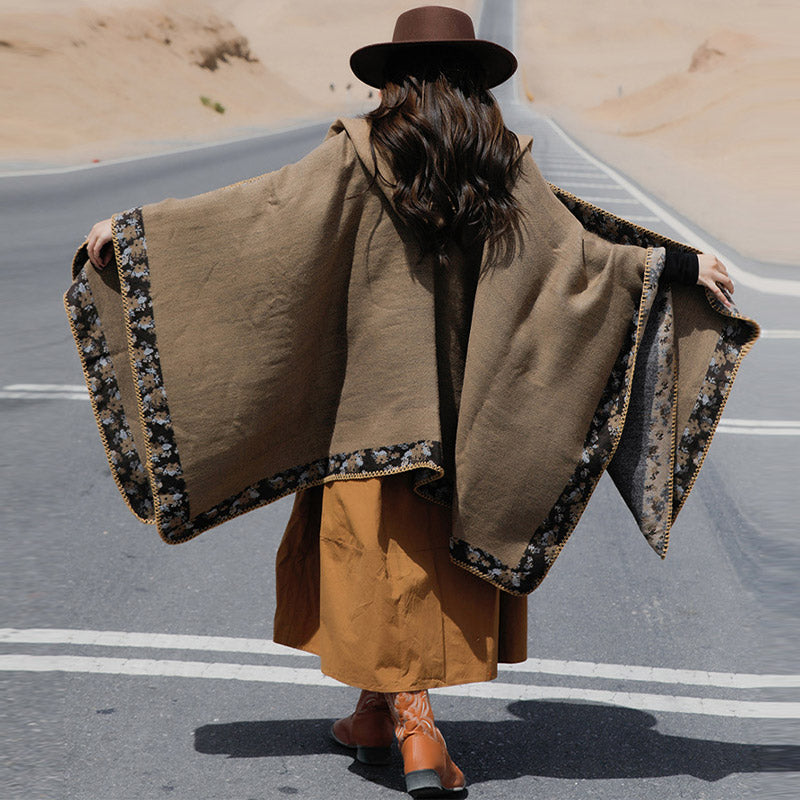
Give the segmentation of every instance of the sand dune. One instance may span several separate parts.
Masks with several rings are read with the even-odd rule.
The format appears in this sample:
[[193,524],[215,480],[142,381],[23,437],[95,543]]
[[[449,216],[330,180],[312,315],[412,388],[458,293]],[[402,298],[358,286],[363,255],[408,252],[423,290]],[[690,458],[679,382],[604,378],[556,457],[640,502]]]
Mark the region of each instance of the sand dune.
[[[207,0],[155,0],[146,4],[125,0],[27,0],[23,11],[18,3],[0,0],[0,101],[4,110],[0,138],[0,159],[6,163],[45,162],[73,163],[164,149],[177,141],[219,139],[305,119],[359,112],[374,105],[374,91],[356,80],[348,67],[349,52],[383,34],[390,39],[395,17],[407,4],[398,0],[376,3],[371,0],[343,0],[334,4],[308,0]],[[467,10],[476,3],[461,2]]]
[[2,104],[5,109],[0,144],[3,159],[85,160],[87,156],[100,158],[149,150],[162,140],[213,138],[240,126],[275,123],[309,114],[309,102],[250,51],[246,38],[229,22],[218,16],[211,7],[198,3],[193,14],[179,7],[169,9],[120,7],[60,9],[48,14],[23,13],[2,15],[2,38],[5,43],[0,49],[0,73],[13,78],[3,89]]
[[797,264],[796,248],[790,240],[799,208],[795,189],[800,166],[797,132],[800,128],[800,59],[795,34],[800,28],[800,4],[759,0],[727,2],[677,0],[658,6],[622,0],[612,3],[615,13],[598,15],[586,0],[575,0],[567,6],[545,8],[524,4],[521,56],[528,90],[536,103],[559,119],[599,154],[611,160],[682,212],[750,257]]
[[[409,0],[269,0],[149,0],[25,0],[0,0],[0,161],[5,164],[72,163],[166,149],[181,142],[216,140],[306,119],[358,113],[374,105],[375,96],[349,72],[348,55],[361,44],[390,38],[394,20]],[[553,115],[593,149],[738,250],[761,259],[798,263],[789,235],[796,219],[797,131],[800,127],[800,61],[795,40],[800,24],[800,4],[784,0],[680,0],[658,5],[634,0],[608,0],[600,7],[588,0],[519,2],[517,47],[523,87],[537,109]],[[476,0],[448,3],[474,14],[480,6]]]

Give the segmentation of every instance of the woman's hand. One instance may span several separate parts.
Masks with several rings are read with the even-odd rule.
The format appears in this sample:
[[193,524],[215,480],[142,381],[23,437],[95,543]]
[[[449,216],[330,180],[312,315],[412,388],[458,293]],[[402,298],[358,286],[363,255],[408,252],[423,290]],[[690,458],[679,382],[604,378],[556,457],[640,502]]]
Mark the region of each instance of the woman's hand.
[[728,308],[733,306],[719,287],[723,286],[731,295],[734,291],[734,285],[724,265],[711,253],[702,253],[697,255],[698,261],[698,284],[706,287],[714,293],[718,300]]
[[93,226],[87,237],[87,251],[90,261],[98,270],[103,268],[108,264],[111,259],[111,251],[110,244],[112,237],[112,233],[111,218],[98,222]]

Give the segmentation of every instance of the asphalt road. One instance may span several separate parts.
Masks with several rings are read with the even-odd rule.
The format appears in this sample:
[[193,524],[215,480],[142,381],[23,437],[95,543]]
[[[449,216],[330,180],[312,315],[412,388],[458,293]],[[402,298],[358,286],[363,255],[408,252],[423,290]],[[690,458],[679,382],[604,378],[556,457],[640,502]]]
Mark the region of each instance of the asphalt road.
[[[166,196],[187,196],[276,168],[307,153],[323,137],[326,123],[294,131],[178,154],[64,173],[0,179],[0,349],[3,610],[0,655],[5,694],[0,798],[101,800],[402,797],[399,756],[388,770],[361,767],[327,740],[329,719],[349,712],[356,692],[318,680],[313,657],[271,650],[275,553],[291,500],[248,514],[177,548],[167,546],[126,512],[109,474],[88,402],[68,388],[83,383],[61,303],[73,251],[96,218]],[[768,282],[792,279],[797,265],[760,264],[738,255],[638,187],[622,184],[543,120],[516,102],[512,89],[499,91],[510,127],[535,134],[534,154],[548,178],[623,215],[680,238],[688,229],[744,270],[751,287],[739,282],[736,301],[768,331],[743,365],[724,418],[743,423],[721,428],[697,485],[673,532],[669,557],[663,564],[650,551],[609,482],[603,479],[558,565],[530,601],[529,657],[548,660],[503,674],[472,697],[463,689],[435,693],[434,705],[449,746],[467,774],[473,798],[765,798],[796,795],[790,783],[799,769],[797,681],[751,677],[796,674],[797,523],[792,507],[796,486],[799,297]],[[479,34],[511,45],[513,2],[486,2]],[[171,635],[131,639],[130,632]]]

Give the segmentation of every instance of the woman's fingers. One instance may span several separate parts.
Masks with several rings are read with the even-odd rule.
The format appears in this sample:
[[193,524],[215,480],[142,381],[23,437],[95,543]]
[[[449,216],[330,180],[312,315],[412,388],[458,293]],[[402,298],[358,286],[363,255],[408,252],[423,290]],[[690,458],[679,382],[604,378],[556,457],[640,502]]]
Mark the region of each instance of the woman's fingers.
[[724,288],[731,295],[734,291],[734,285],[724,265],[715,255],[707,253],[698,254],[698,284],[703,285],[713,292],[717,299],[730,309],[732,305],[720,287]]
[[104,248],[110,243],[112,236],[111,219],[106,219],[98,222],[93,226],[88,235],[86,240],[87,248],[87,252],[90,262],[98,269],[104,268],[108,263],[110,259],[110,251],[103,252]]

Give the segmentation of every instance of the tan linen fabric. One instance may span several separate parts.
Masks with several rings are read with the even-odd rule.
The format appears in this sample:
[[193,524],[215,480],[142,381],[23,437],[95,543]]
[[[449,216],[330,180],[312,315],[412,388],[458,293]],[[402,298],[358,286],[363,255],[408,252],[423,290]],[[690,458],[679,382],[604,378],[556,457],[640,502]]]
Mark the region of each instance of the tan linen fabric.
[[513,597],[451,563],[449,556],[450,511],[413,493],[412,480],[404,474],[379,478],[335,482],[299,492],[276,559],[277,604],[273,637],[276,642],[320,655],[322,672],[349,685],[376,691],[416,690],[495,679],[498,662],[524,661],[527,647],[527,597]]
[[742,358],[758,335],[756,323],[725,309],[700,290],[672,290],[659,281],[665,238],[608,214],[543,181],[523,138],[524,164],[515,192],[526,212],[516,255],[493,265],[452,243],[452,274],[476,279],[464,302],[450,302],[458,295],[414,242],[392,208],[391,169],[379,159],[376,177],[366,120],[346,120],[333,125],[327,141],[295,165],[197,197],[158,203],[114,215],[115,266],[97,274],[80,249],[73,262],[73,283],[64,298],[114,477],[134,513],[155,525],[166,542],[177,543],[285,494],[326,482],[414,471],[417,493],[453,509],[451,556],[458,564],[511,593],[528,593],[543,579],[572,531],[600,475],[608,466],[648,542],[663,556],[670,528],[696,477]]

